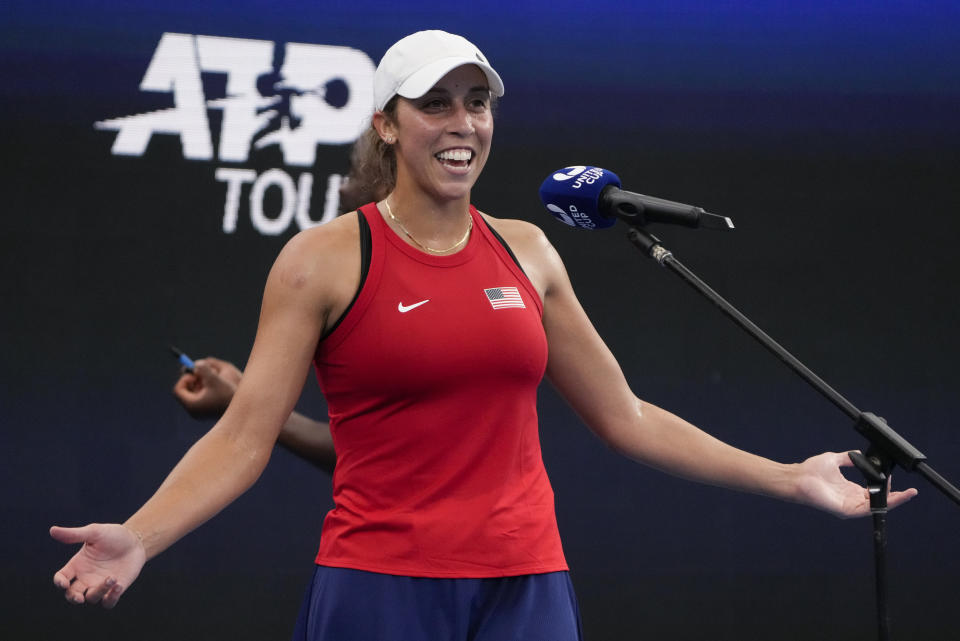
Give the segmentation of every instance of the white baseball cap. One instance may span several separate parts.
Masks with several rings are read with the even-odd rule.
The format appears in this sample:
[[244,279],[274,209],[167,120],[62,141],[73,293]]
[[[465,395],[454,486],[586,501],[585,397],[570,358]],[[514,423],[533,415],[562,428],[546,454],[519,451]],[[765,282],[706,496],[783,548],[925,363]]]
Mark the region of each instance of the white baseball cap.
[[502,80],[479,49],[463,37],[440,30],[426,30],[411,34],[398,41],[387,50],[375,72],[374,81],[374,96],[376,109],[381,111],[395,94],[408,98],[417,98],[425,94],[444,76],[456,67],[469,64],[476,65],[485,73],[491,93],[499,98],[504,92]]

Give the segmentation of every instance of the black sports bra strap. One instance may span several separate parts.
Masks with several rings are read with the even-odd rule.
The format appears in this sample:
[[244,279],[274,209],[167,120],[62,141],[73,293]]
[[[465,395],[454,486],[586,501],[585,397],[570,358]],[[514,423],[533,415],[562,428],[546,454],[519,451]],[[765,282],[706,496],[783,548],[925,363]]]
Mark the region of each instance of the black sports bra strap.
[[370,226],[366,218],[362,212],[358,210],[357,212],[360,240],[360,246],[361,268],[359,285],[352,299],[342,314],[332,326],[328,327],[321,338],[321,340],[331,334],[340,324],[347,315],[355,303],[363,287],[368,274],[371,261],[372,247],[372,242]]
[[500,243],[511,257],[519,269],[525,274],[522,266],[517,258],[509,246],[499,233],[487,222],[485,218],[481,215],[480,217],[483,221],[487,228]]

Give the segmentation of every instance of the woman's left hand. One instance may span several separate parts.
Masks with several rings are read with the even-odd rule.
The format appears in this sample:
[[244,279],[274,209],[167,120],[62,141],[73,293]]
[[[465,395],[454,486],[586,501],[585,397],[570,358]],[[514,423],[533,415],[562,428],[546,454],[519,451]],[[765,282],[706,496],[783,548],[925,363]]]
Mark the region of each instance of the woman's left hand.
[[[849,480],[842,474],[840,468],[854,466],[847,453],[827,452],[810,458],[799,464],[798,502],[829,512],[841,518],[847,518],[863,516],[870,514],[870,506],[869,493],[865,487]],[[887,506],[893,508],[913,498],[918,492],[914,487],[903,491],[888,491]]]

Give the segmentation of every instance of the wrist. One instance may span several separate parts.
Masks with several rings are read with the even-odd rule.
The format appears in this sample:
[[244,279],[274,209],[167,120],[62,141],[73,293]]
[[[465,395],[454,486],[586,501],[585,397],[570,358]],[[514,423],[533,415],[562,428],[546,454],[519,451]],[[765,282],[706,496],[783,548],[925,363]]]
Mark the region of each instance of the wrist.
[[803,463],[783,464],[784,473],[783,500],[798,504],[816,507],[815,495],[817,490],[818,480],[815,475],[811,474],[811,469]]
[[766,460],[766,468],[755,480],[756,485],[751,488],[745,486],[743,489],[779,500],[795,503],[805,503],[803,484],[803,471],[799,463],[782,463]]
[[144,538],[142,532],[137,528],[127,523],[123,523],[122,526],[123,527],[134,536],[135,536],[138,544],[143,551],[146,556],[146,547],[144,542]]

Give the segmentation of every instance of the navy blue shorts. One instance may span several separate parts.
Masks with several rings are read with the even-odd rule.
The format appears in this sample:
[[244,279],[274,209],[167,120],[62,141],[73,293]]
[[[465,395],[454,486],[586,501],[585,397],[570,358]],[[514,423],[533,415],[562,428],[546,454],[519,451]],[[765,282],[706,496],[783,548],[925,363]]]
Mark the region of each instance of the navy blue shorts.
[[454,579],[395,576],[350,569],[316,566],[314,577],[306,593],[295,628],[293,641],[515,641],[582,641],[579,611],[568,572],[479,579],[459,578]]

